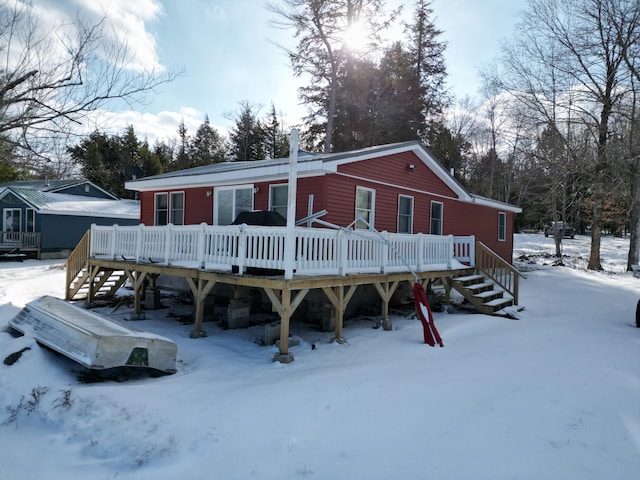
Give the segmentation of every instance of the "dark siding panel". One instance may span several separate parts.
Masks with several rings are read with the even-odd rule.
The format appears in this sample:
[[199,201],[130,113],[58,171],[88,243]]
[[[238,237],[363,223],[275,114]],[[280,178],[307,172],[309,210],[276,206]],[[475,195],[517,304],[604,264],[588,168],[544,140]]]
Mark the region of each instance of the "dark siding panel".
[[90,217],[62,215],[39,215],[41,223],[42,233],[41,238],[42,246],[42,250],[73,249],[84,235],[91,227],[92,224],[110,226],[116,224],[123,226],[130,225],[137,225],[139,221],[116,218]]
[[[81,184],[57,190],[56,189],[56,193],[68,194],[85,196],[97,198],[113,199],[113,197],[106,194],[102,191],[89,184]],[[85,191],[85,185],[89,187]]]

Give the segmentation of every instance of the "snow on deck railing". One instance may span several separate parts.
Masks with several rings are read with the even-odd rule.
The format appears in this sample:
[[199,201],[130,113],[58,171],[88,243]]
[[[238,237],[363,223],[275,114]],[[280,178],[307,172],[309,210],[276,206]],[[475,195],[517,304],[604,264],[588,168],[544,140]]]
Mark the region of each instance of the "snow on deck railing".
[[[201,224],[181,226],[102,226],[92,225],[91,234],[90,257],[128,260],[227,271],[237,268],[238,273],[244,273],[247,267],[281,270],[285,268],[285,245],[286,227],[242,226],[215,226]],[[417,234],[397,234],[357,230],[296,227],[295,232],[295,255],[294,270],[296,275],[321,274],[379,273],[415,270],[451,269],[454,260],[473,266],[475,237],[463,237]]]

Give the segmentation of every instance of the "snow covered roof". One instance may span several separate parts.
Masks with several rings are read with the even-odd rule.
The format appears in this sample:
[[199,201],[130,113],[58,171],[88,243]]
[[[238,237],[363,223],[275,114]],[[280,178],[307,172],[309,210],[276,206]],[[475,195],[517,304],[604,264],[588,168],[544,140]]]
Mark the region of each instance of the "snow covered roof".
[[44,192],[58,192],[73,187],[84,185],[89,185],[95,189],[101,191],[106,196],[115,200],[119,199],[116,196],[100,187],[87,179],[82,178],[78,179],[70,179],[54,180],[44,179],[24,181],[13,181],[2,183],[0,185],[0,189],[7,187],[34,190]]
[[11,193],[36,210],[39,214],[48,215],[58,215],[89,216],[109,218],[139,219],[139,202],[134,200],[114,200],[44,191],[30,188],[12,187],[2,187],[0,191],[0,199]]

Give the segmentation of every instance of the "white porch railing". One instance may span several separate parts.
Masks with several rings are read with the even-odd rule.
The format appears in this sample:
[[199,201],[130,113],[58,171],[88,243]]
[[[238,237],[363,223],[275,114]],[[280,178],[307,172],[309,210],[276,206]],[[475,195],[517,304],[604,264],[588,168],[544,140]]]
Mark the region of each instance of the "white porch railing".
[[[278,270],[285,270],[285,247],[286,227],[240,226],[215,226],[202,224],[182,226],[92,226],[89,257],[96,258],[122,259],[189,267],[230,271],[235,267],[242,273],[249,267]],[[295,259],[293,268],[296,275],[322,274],[377,273],[408,271],[448,270],[457,266],[456,261],[473,267],[475,261],[474,236],[462,237],[416,234],[397,234],[360,231],[296,227],[295,232]]]

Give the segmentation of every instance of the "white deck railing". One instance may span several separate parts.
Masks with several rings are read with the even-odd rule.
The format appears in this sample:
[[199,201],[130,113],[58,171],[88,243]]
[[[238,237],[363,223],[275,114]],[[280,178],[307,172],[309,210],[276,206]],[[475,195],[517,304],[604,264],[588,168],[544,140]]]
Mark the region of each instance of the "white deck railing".
[[[285,270],[285,249],[286,227],[240,226],[214,226],[203,224],[182,226],[92,226],[89,257],[96,258],[122,259],[215,270],[230,271],[235,267],[242,273],[249,267],[278,270]],[[417,234],[402,234],[380,233],[362,230],[341,230],[295,227],[295,258],[293,268],[295,275],[367,273],[380,273],[406,271],[446,270],[458,267],[460,263],[473,266],[475,258],[475,240],[473,236],[463,237]]]

